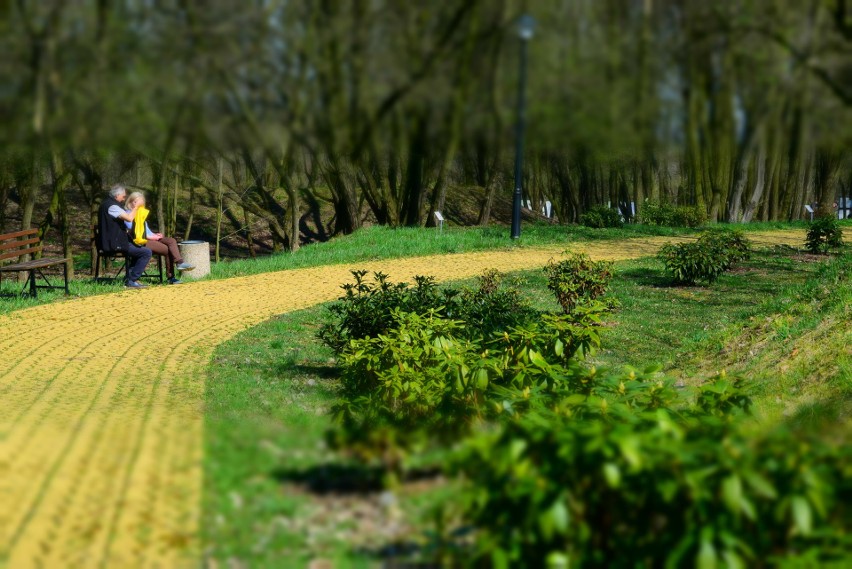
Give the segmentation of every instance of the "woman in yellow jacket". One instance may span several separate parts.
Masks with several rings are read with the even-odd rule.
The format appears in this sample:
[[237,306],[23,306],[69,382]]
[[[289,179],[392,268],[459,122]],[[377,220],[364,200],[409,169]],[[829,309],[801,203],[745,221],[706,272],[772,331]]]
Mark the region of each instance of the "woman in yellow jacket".
[[181,281],[176,278],[174,270],[183,271],[195,268],[183,260],[176,240],[151,231],[146,221],[150,212],[145,206],[145,195],[141,192],[133,192],[126,198],[125,207],[130,209],[137,207],[133,222],[125,222],[131,232],[131,240],[138,246],[145,246],[155,254],[165,257],[166,261],[166,270],[169,284],[180,284]]

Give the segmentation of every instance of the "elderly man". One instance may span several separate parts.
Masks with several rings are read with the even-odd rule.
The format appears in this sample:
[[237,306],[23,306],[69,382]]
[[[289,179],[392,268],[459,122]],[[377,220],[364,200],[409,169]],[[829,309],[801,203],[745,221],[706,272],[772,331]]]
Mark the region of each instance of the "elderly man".
[[142,276],[153,252],[145,247],[139,247],[133,244],[128,237],[124,221],[133,221],[136,207],[127,212],[122,206],[127,196],[126,188],[121,185],[114,185],[111,189],[108,197],[103,200],[99,212],[99,237],[100,241],[97,245],[103,251],[109,253],[121,252],[126,254],[128,258],[128,265],[125,286],[134,289],[139,289],[147,287],[137,280]]

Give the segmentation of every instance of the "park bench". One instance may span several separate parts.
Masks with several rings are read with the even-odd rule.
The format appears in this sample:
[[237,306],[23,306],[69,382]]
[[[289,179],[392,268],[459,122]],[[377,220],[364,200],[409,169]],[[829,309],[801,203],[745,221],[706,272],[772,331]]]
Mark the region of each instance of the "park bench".
[[[42,244],[38,234],[38,229],[34,228],[0,235],[0,280],[4,273],[13,273],[28,272],[28,277],[21,292],[21,296],[28,295],[36,299],[38,289],[64,289],[66,295],[69,294],[68,281],[68,264],[72,260],[67,258],[35,258],[42,250]],[[64,287],[51,284],[42,270],[57,265],[63,265]],[[2,265],[3,262],[9,259],[19,258],[27,255],[32,256],[31,260]],[[39,279],[44,283],[39,285]]]
[[[98,245],[100,242],[97,223],[92,226],[92,233],[91,248],[93,252],[94,282],[114,282],[126,274],[129,260],[125,252],[117,251],[103,251]],[[151,259],[156,258],[156,272],[153,272],[150,261],[145,271],[140,278],[145,278],[157,280],[160,284],[164,281],[162,256],[154,254]],[[120,265],[117,269],[110,267],[118,260],[122,261]],[[112,270],[116,271],[111,274]]]

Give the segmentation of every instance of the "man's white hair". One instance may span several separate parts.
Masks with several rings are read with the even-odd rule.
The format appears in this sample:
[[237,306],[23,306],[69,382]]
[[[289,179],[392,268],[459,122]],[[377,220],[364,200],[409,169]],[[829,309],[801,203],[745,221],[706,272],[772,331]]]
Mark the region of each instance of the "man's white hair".
[[122,193],[125,194],[127,193],[124,185],[120,184],[116,184],[112,186],[109,192],[110,197],[115,198]]

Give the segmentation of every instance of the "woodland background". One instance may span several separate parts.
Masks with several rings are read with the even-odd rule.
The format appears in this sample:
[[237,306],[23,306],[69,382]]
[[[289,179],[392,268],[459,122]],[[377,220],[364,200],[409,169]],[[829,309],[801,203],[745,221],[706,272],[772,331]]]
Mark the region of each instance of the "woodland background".
[[535,212],[548,199],[559,223],[573,223],[591,206],[651,200],[702,207],[713,222],[801,219],[809,202],[829,210],[840,197],[852,195],[852,3],[847,0],[527,0],[411,0],[264,0],[192,2],[188,0],[0,0],[0,232],[35,226],[53,234],[67,254],[87,241],[98,202],[114,182],[146,190],[160,229],[179,236],[201,235],[217,243],[236,238],[245,253],[296,248],[305,242],[351,232],[368,223],[401,226],[427,225],[454,200],[469,204],[459,223],[508,223],[508,212],[495,206],[512,196],[519,42],[514,26],[519,14],[529,11],[539,23],[529,46],[527,135],[522,187]]

